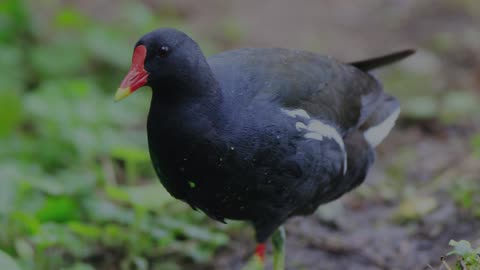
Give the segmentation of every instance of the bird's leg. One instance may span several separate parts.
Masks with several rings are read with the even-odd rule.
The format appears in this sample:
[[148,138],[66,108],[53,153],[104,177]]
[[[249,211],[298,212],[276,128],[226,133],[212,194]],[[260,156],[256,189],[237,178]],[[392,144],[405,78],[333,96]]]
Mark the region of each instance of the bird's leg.
[[256,249],[255,248],[255,253],[252,259],[250,259],[246,266],[241,269],[243,270],[264,270],[264,265],[266,248],[266,244],[264,243],[258,243]]
[[273,251],[273,270],[284,270],[285,262],[285,240],[286,236],[284,227],[280,226],[274,233],[272,237]]

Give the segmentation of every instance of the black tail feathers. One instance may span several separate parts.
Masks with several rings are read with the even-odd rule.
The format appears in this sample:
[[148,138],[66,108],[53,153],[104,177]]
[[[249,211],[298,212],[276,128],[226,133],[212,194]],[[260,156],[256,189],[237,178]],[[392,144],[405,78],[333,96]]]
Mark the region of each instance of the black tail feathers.
[[415,53],[415,50],[411,49],[407,49],[405,50],[399,51],[397,52],[382,56],[364,60],[348,63],[351,65],[363,71],[369,71],[383,66],[388,65],[401,60]]

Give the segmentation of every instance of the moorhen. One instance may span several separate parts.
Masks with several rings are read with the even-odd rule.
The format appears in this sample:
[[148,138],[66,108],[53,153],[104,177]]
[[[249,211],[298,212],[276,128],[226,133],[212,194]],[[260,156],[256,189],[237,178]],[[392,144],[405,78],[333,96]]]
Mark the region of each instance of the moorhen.
[[305,51],[277,48],[246,48],[219,53],[206,59],[197,43],[184,33],[174,29],[158,29],[143,36],[135,45],[131,68],[115,94],[116,101],[124,98],[143,86],[152,87],[152,96],[147,124],[148,145],[153,166],[162,184],[172,196],[187,203],[194,209],[199,209],[211,218],[223,222],[228,219],[249,221],[255,228],[257,245],[256,254],[263,261],[266,241],[273,233],[275,270],[284,267],[283,232],[278,228],[291,216],[312,214],[320,205],[336,199],[361,184],[374,160],[374,149],[390,132],[400,112],[398,100],[383,91],[381,84],[368,71],[400,60],[412,54],[413,50],[406,50],[380,57],[352,63],[343,63],[332,58]]

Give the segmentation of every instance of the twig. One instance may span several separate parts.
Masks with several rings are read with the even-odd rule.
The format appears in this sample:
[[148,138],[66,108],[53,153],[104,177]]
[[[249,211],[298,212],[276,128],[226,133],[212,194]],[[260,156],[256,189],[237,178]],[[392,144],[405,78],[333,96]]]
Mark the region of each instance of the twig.
[[444,257],[441,257],[442,264],[449,270],[452,270],[448,264],[446,262]]

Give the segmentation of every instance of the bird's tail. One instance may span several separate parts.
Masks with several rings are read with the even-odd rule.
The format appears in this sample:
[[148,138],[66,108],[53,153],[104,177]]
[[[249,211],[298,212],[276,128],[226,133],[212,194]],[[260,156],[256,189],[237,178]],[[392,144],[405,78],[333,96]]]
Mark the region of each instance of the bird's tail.
[[375,147],[383,141],[389,133],[393,127],[399,115],[400,111],[400,105],[397,99],[392,96],[388,94],[384,93],[381,98],[380,104],[376,107],[374,112],[367,118],[360,128],[364,133],[365,139],[369,142],[372,147]]
[[366,72],[383,66],[391,64],[404,59],[405,58],[415,53],[415,50],[411,49],[407,49],[401,51],[378,57],[368,59],[349,63],[350,65],[354,66],[359,69]]

